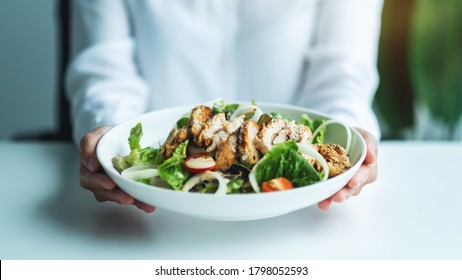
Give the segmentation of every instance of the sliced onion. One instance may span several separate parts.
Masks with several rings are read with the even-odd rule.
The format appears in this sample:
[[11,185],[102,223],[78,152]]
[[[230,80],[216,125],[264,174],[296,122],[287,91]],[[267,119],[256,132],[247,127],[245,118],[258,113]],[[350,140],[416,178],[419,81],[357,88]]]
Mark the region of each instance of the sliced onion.
[[227,184],[225,179],[220,173],[211,171],[206,171],[201,173],[200,173],[193,176],[183,185],[182,190],[184,192],[188,192],[196,185],[201,182],[206,180],[217,179],[219,184],[217,191],[214,193],[217,195],[226,195],[227,191]]
[[122,177],[133,180],[146,179],[158,176],[158,172],[157,169],[150,167],[152,166],[146,165],[137,165],[126,169],[121,172]]
[[323,169],[324,173],[322,180],[323,181],[327,180],[329,175],[329,169],[326,161],[322,155],[318,152],[312,148],[308,146],[298,143],[297,143],[300,152],[307,155],[312,157],[320,163]]
[[221,98],[217,98],[212,100],[205,103],[204,105],[209,107],[213,107],[214,104],[218,103],[223,101],[224,99],[220,97]]
[[334,124],[338,124],[344,127],[346,131],[347,135],[346,145],[345,150],[347,155],[348,154],[351,146],[351,130],[349,126],[342,122],[337,120],[328,120],[324,122],[313,132],[311,139],[311,143],[310,141],[311,144],[313,140],[321,130],[323,128],[327,126],[328,125]]
[[249,113],[253,113],[253,115],[250,119],[256,122],[258,121],[260,117],[263,113],[261,109],[258,107],[254,105],[245,105],[247,106],[238,107],[240,108],[236,109],[230,117],[230,120],[234,119],[242,115],[245,115]]
[[252,169],[250,173],[249,174],[249,182],[252,188],[255,192],[255,193],[259,193],[260,191],[260,189],[257,181],[255,176],[256,166],[258,165],[255,165]]
[[259,193],[260,191],[259,185],[257,181],[255,176],[256,170],[258,165],[261,160],[255,164],[251,170],[248,177],[249,178],[249,182],[252,188],[255,192],[255,193]]

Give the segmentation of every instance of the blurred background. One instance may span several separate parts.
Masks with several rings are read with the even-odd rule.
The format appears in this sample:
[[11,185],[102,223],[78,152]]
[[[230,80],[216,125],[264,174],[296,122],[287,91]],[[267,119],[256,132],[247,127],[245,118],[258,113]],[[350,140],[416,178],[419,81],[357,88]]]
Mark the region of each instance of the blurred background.
[[[381,80],[374,104],[374,108],[380,119],[384,140],[462,140],[462,0],[385,0],[378,64]],[[68,137],[68,132],[59,129],[67,121],[63,115],[60,97],[61,58],[67,54],[61,52],[59,46],[66,43],[60,35],[66,27],[59,24],[63,9],[59,0],[1,0],[0,8],[0,140],[40,138],[62,141]]]
[[38,133],[45,130],[50,131],[57,128],[56,111],[56,88],[57,60],[56,53],[57,49],[55,11],[55,0],[0,0],[0,7],[0,140],[9,139],[18,134],[29,133]]
[[462,8],[462,1],[458,0],[385,0],[378,63],[381,79],[375,102],[375,110],[379,117],[385,139],[461,140],[462,138]]

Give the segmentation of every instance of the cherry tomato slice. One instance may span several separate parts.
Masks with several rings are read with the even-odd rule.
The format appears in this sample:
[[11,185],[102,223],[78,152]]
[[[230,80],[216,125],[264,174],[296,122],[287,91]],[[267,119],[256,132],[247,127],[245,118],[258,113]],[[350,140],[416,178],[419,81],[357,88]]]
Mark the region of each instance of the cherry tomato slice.
[[292,184],[287,178],[283,177],[279,177],[266,182],[262,182],[262,188],[264,192],[268,192],[281,191],[286,190],[293,189],[293,185]]
[[195,154],[188,157],[184,160],[184,166],[187,171],[191,173],[196,174],[201,173],[208,170],[214,170],[216,166],[216,162],[215,161],[211,156],[206,153],[198,153],[200,154]]

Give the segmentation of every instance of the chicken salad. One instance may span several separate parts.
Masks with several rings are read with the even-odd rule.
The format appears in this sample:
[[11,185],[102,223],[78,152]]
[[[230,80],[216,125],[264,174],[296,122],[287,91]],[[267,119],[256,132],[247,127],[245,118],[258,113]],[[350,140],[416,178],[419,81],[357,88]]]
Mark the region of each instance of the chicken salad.
[[299,120],[293,120],[274,112],[263,112],[253,101],[251,105],[228,104],[222,101],[206,105],[198,105],[178,120],[163,143],[158,147],[141,147],[140,140],[143,134],[143,128],[140,122],[131,129],[128,140],[131,154],[112,158],[113,166],[123,177],[150,185],[167,187],[177,191],[222,194],[254,193],[287,190],[311,185],[343,173],[352,166],[348,157],[351,134],[349,127],[344,125],[347,131],[347,139],[345,147],[335,143],[324,143],[324,135],[329,124],[342,122],[324,119],[312,119],[306,114],[301,115]]

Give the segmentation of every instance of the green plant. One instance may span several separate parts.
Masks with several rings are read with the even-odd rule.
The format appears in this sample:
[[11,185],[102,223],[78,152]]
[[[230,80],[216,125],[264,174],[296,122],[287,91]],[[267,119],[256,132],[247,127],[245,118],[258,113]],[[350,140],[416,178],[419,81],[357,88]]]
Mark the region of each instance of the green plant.
[[460,123],[462,112],[462,0],[416,0],[412,20],[412,28],[410,46],[410,64],[412,84],[415,97],[419,105],[424,107],[436,121],[447,125],[447,135],[443,137],[449,140],[454,139],[454,131]]

